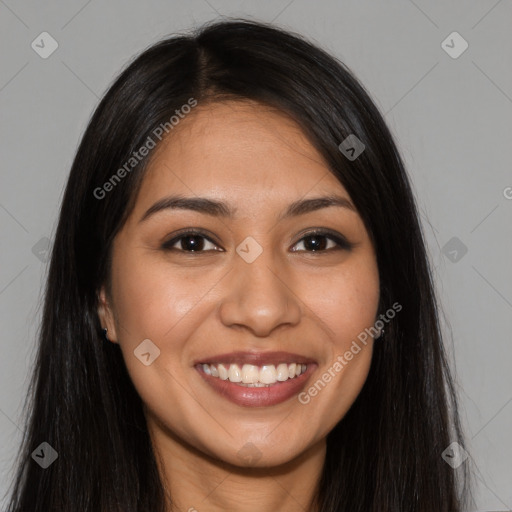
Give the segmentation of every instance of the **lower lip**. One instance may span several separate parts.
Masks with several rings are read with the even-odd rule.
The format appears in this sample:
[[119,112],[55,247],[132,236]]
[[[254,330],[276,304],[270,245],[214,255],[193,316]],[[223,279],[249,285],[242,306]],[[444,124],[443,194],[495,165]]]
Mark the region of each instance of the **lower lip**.
[[304,388],[309,377],[314,370],[317,364],[308,364],[305,372],[299,376],[287,380],[283,382],[279,382],[267,387],[251,387],[241,386],[227,380],[223,380],[217,377],[213,377],[205,373],[200,365],[196,367],[202,378],[216,391],[223,397],[240,406],[255,407],[260,407],[276,405],[285,401],[298,394]]

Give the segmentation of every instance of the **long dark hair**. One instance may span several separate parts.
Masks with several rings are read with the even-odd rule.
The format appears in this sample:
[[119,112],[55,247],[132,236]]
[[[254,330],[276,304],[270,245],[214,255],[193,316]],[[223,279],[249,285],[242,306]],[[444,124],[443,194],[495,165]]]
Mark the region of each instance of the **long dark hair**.
[[[452,441],[464,444],[457,412],[456,392],[443,346],[433,282],[412,190],[402,161],[385,122],[365,90],[341,62],[299,36],[267,24],[244,20],[231,20],[207,24],[191,34],[178,35],[156,43],[132,61],[115,80],[96,109],[83,136],[67,182],[51,256],[36,363],[25,406],[27,423],[8,511],[164,512],[165,497],[143,412],[143,404],[130,379],[118,345],[101,341],[97,312],[99,287],[109,280],[111,243],[129,214],[149,160],[147,155],[115,182],[111,178],[173,113],[193,98],[199,103],[245,98],[278,108],[294,117],[349,194],[361,216],[376,250],[381,289],[380,313],[397,301],[403,308],[385,328],[385,339],[375,342],[371,368],[365,385],[347,414],[328,435],[326,460],[317,498],[321,512],[457,512],[463,509],[468,479],[465,463],[455,470],[440,456]],[[45,441],[58,452],[58,459],[45,470],[30,455]],[[338,147],[352,133],[366,146],[361,156],[351,161]]]

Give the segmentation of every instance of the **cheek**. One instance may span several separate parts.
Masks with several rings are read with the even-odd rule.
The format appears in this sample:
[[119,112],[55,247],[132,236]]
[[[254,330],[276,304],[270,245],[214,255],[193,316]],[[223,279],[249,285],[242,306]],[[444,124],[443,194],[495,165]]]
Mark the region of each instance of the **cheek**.
[[373,326],[376,319],[380,293],[378,269],[373,259],[369,258],[364,260],[356,260],[351,264],[330,273],[323,278],[305,280],[301,294],[309,306],[325,324],[331,334],[331,340],[337,351],[341,350],[368,327]]
[[[127,368],[136,387],[146,402],[155,404],[155,399],[167,404],[170,398],[168,390],[173,389],[173,400],[184,394],[179,382],[185,382],[190,359],[190,349],[188,341],[194,338],[194,334],[211,314],[214,304],[209,294],[221,276],[209,274],[198,268],[180,268],[165,261],[149,258],[134,251],[129,256],[127,250],[125,255],[118,259],[113,276],[113,292],[116,299],[115,315],[119,342]],[[146,366],[136,356],[144,353],[141,348],[147,345],[158,355],[150,365]],[[165,390],[163,396],[158,396],[157,390]],[[141,345],[145,340],[151,340],[149,344]]]
[[[195,319],[204,312],[201,308],[201,297],[205,295],[211,286],[198,278],[184,280],[179,271],[174,270],[167,264],[154,261],[150,263],[147,258],[139,257],[134,250],[131,256],[127,255],[118,259],[113,274],[113,293],[116,298],[115,307],[115,318],[119,344],[130,376],[143,401],[151,408],[163,406],[171,407],[188,398],[187,394],[182,392],[183,372],[183,361],[186,357],[186,340],[192,336],[197,325]],[[140,347],[149,347],[151,364],[145,365],[138,356],[143,353]]]
[[180,275],[180,271],[161,263],[149,263],[142,258],[131,257],[120,261],[114,273],[114,293],[116,297],[116,318],[121,327],[121,340],[152,336],[162,342],[169,330],[179,327],[178,322],[192,311],[203,295],[207,292],[209,287],[204,278],[200,279],[194,279],[192,273],[185,279]]
[[379,294],[378,272],[370,266],[365,268],[364,272],[349,271],[343,272],[326,283],[323,291],[316,286],[309,303],[328,328],[330,337],[323,364],[309,385],[299,397],[300,403],[309,411],[308,418],[312,431],[320,438],[328,434],[345,415],[358,396],[367,378],[371,363],[373,350],[373,340],[366,330],[374,325],[377,313]]
[[307,303],[328,330],[330,337],[322,367],[311,387],[305,390],[302,401],[316,413],[311,415],[320,420],[317,426],[318,431],[325,433],[331,429],[345,414],[357,397],[366,380],[372,359],[373,341],[367,329],[374,326],[377,316],[380,291],[378,268],[371,252],[367,252],[367,257],[355,258],[338,270],[321,279],[313,280],[314,286],[308,285]]

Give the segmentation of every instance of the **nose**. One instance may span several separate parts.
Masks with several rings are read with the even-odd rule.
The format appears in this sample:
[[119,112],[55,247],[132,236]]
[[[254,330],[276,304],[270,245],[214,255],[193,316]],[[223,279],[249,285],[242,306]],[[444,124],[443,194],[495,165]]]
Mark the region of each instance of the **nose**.
[[287,282],[288,272],[283,269],[272,269],[271,251],[264,251],[253,263],[248,263],[237,256],[232,269],[224,285],[226,290],[220,302],[219,312],[222,323],[228,327],[242,327],[251,331],[254,336],[261,337],[266,337],[276,328],[283,325],[294,326],[299,323],[301,316],[301,301],[294,291],[291,282]]

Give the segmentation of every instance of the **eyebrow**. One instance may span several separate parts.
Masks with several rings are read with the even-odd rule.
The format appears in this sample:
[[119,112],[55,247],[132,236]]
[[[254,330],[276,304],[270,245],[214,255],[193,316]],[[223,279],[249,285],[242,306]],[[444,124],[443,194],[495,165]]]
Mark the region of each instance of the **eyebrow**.
[[[174,195],[160,199],[149,208],[140,219],[139,223],[144,221],[155,214],[165,210],[189,210],[216,217],[231,218],[236,217],[237,209],[224,202],[203,197],[189,197]],[[291,217],[298,216],[329,207],[341,207],[356,212],[354,205],[346,198],[334,195],[325,196],[298,200],[290,204],[285,211],[279,215],[278,221],[282,221]]]

